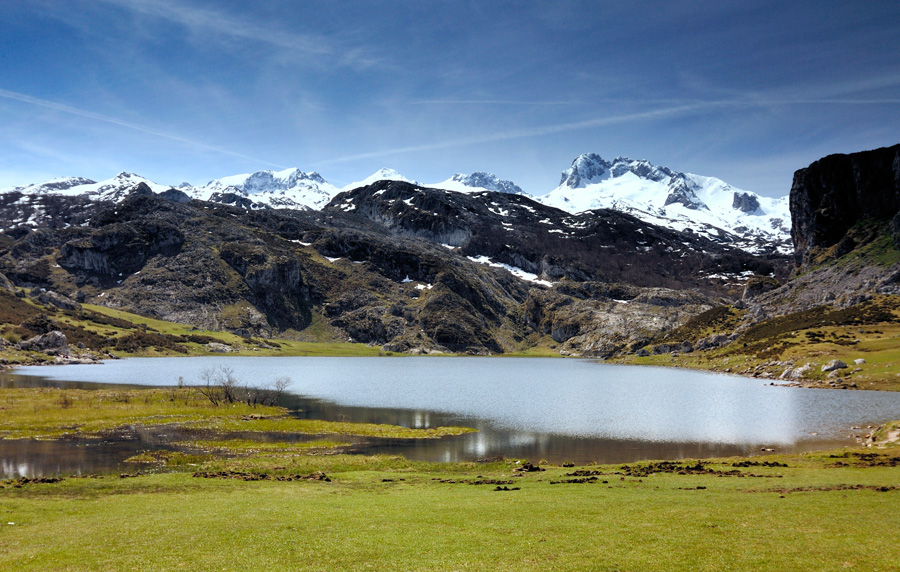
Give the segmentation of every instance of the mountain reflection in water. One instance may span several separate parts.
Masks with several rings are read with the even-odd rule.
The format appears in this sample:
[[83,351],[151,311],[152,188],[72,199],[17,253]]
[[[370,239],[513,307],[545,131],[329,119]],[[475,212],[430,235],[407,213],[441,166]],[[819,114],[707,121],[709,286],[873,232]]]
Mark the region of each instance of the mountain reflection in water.
[[[201,358],[142,358],[111,361],[99,366],[31,367],[0,375],[0,385],[28,384],[89,387],[93,383],[124,383],[144,385],[175,385],[181,377],[188,384],[199,383],[204,370],[221,365],[229,366],[239,380],[263,384],[285,375],[294,380],[284,405],[297,410],[300,418],[392,424],[418,428],[453,425],[477,428],[479,432],[436,440],[355,440],[352,452],[399,454],[414,460],[456,461],[498,456],[555,462],[629,462],[642,459],[672,459],[755,454],[765,447],[788,453],[852,444],[851,426],[875,424],[900,418],[900,393],[801,389],[769,386],[758,380],[684,370],[611,365],[584,360],[520,358],[314,358],[205,357]],[[0,442],[0,457],[5,475],[23,465],[37,466],[31,453],[13,452],[10,444]],[[73,457],[90,458],[97,449],[73,443],[57,443],[59,448],[74,447]],[[143,450],[166,445],[143,443]],[[66,456],[44,450],[44,454]]]

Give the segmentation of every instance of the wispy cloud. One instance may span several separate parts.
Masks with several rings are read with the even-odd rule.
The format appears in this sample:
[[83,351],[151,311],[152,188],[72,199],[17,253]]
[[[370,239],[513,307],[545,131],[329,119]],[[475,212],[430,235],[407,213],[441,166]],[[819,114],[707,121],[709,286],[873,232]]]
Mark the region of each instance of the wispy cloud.
[[571,122],[520,129],[487,135],[453,139],[439,142],[362,153],[315,162],[315,166],[319,166],[403,154],[468,146],[493,142],[549,135],[625,123],[648,120],[683,114],[710,106],[709,102],[703,102],[651,110],[642,112],[609,116],[575,122]]
[[201,7],[182,1],[160,0],[99,0],[105,3],[143,15],[162,19],[186,27],[194,34],[207,40],[215,38],[242,39],[278,48],[281,52],[314,65],[321,65],[323,59],[333,63],[362,67],[370,67],[378,64],[378,59],[368,50],[363,50],[356,46],[347,46],[334,36],[326,36],[293,30],[286,31],[274,25],[261,25],[246,17],[238,17],[223,11]]
[[[659,119],[704,111],[726,110],[732,108],[789,106],[818,104],[825,105],[867,105],[900,104],[900,99],[890,98],[860,98],[837,97],[837,95],[855,92],[874,84],[868,83],[836,86],[831,90],[822,91],[825,97],[815,98],[812,93],[774,94],[745,94],[740,96],[711,100],[689,99],[630,100],[616,99],[604,100],[610,102],[636,104],[670,104],[666,106],[640,112],[611,115],[582,121],[561,123],[513,130],[497,133],[373,151],[328,159],[313,163],[316,167],[376,158],[462,147],[493,142],[528,138],[589,129],[611,125]],[[557,105],[570,102],[537,102],[498,100],[419,100],[412,103],[456,104]],[[875,84],[880,86],[891,83],[885,79]]]
[[584,101],[541,101],[490,99],[423,99],[421,100],[413,100],[406,103],[413,105],[504,105],[527,106],[554,106],[583,105]]
[[202,150],[209,151],[257,163],[264,164],[283,169],[287,167],[261,159],[235,152],[219,147],[192,140],[181,136],[94,112],[73,107],[63,104],[0,88],[0,97],[88,119],[113,125],[131,130],[181,143],[187,146]]

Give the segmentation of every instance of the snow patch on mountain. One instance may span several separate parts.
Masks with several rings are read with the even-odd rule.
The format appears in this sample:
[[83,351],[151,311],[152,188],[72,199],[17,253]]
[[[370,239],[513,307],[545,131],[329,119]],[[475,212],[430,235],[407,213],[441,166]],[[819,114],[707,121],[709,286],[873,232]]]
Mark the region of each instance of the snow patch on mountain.
[[413,184],[418,184],[417,182],[407,178],[394,169],[386,168],[382,168],[363,180],[349,184],[343,187],[341,191],[349,191],[358,188],[363,187],[382,180],[387,180],[407,182]]
[[428,185],[428,187],[466,193],[471,193],[485,191],[501,192],[511,194],[518,194],[528,196],[519,186],[512,182],[507,180],[501,180],[493,174],[482,172],[475,172],[469,175],[457,174],[442,182]]
[[473,262],[498,268],[502,268],[508,271],[519,279],[541,285],[550,287],[554,284],[549,281],[541,279],[535,274],[507,264],[495,262],[486,256],[481,255],[476,257],[468,256],[466,258]]
[[128,195],[135,186],[144,182],[153,192],[158,193],[168,190],[168,186],[157,184],[141,176],[130,173],[122,172],[112,178],[99,182],[84,178],[76,177],[58,178],[42,183],[9,189],[28,195],[40,195],[53,194],[67,196],[87,195],[93,200],[119,201]]
[[595,153],[581,155],[574,160],[571,167],[562,173],[559,186],[548,194],[536,199],[543,203],[573,213],[604,208],[628,213],[647,222],[680,230],[689,230],[752,252],[762,253],[774,250],[787,255],[792,251],[790,235],[790,217],[788,197],[772,198],[735,188],[717,178],[678,172],[648,162],[621,157],[608,162]]
[[235,197],[245,199],[252,203],[252,208],[269,208],[320,209],[342,190],[327,182],[316,172],[304,172],[297,168],[279,171],[264,170],[249,174],[234,175],[211,181],[202,187],[180,188],[193,198],[217,202],[235,202]]

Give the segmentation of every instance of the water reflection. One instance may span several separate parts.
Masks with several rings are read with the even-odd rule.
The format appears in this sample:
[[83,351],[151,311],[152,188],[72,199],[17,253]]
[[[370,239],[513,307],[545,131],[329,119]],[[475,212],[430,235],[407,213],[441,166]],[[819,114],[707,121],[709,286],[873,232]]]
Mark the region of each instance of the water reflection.
[[[0,375],[0,386],[34,385],[91,388],[95,384],[175,385],[181,377],[188,384],[200,382],[202,372],[219,364],[232,368],[237,379],[262,383],[286,375],[294,381],[284,405],[299,410],[298,416],[318,419],[391,424],[417,428],[456,425],[476,428],[478,433],[438,440],[355,443],[356,452],[400,454],[415,460],[456,461],[498,456],[555,462],[627,462],[642,459],[674,459],[758,453],[764,447],[784,452],[820,449],[853,443],[850,426],[874,424],[900,418],[900,393],[808,390],[765,386],[758,380],[680,370],[615,366],[580,360],[487,358],[164,358],[117,360],[97,366],[34,367]],[[19,471],[20,455],[0,452],[10,470]]]
[[0,475],[5,479],[46,476],[68,475],[110,474],[135,469],[124,462],[125,459],[140,452],[157,447],[145,445],[136,441],[98,441],[94,442],[72,441],[0,440]]

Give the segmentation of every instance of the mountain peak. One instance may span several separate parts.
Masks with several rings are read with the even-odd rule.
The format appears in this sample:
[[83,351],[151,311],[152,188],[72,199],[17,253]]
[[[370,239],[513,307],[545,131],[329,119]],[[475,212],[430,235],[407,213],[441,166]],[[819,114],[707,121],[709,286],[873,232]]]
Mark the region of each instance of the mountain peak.
[[606,161],[596,153],[587,153],[578,156],[573,162],[570,168],[564,171],[561,176],[560,186],[565,186],[571,188],[578,188],[583,187],[589,184],[599,182],[608,171],[612,164]]
[[562,175],[560,185],[554,190],[539,199],[542,203],[574,213],[603,208],[629,213],[648,222],[680,229],[689,228],[712,239],[737,245],[748,250],[761,252],[774,249],[787,253],[790,249],[790,238],[786,225],[790,218],[786,198],[774,199],[735,189],[720,179],[680,172],[640,159],[616,157],[611,163],[593,152],[578,156]]
[[354,182],[344,186],[342,190],[347,191],[372,184],[379,181],[386,180],[399,181],[412,183],[416,182],[409,179],[394,169],[383,167],[362,181]]
[[643,159],[636,160],[625,157],[617,157],[610,167],[610,172],[613,177],[617,177],[622,175],[627,172],[631,172],[640,178],[658,182],[670,177],[674,177],[679,174],[670,169],[654,165],[648,161]]
[[[481,172],[475,172],[469,175],[458,173],[443,183],[434,186],[453,187],[448,190],[464,191],[488,190],[512,194],[526,194],[520,187],[511,181],[505,180],[501,180],[495,175],[491,173]],[[468,187],[468,189],[458,189],[459,184],[464,187]],[[452,185],[447,183],[455,183],[458,185]]]

